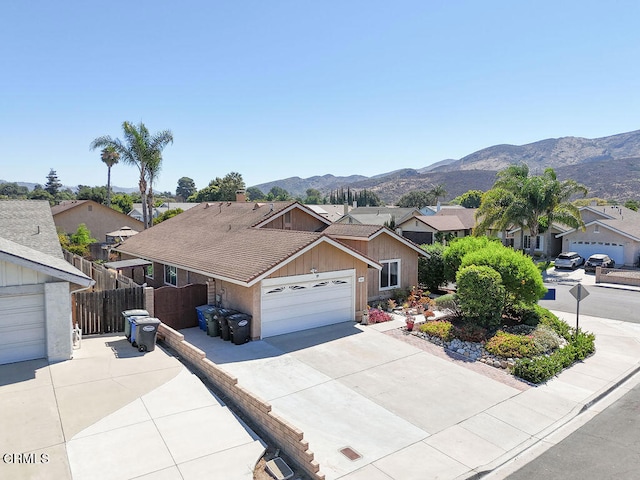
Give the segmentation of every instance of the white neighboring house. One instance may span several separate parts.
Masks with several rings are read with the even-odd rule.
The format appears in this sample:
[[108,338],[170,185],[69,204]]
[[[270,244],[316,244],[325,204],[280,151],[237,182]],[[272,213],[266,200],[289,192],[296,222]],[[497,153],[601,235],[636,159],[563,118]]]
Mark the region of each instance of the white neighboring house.
[[626,265],[636,265],[640,260],[640,213],[621,206],[592,206],[580,207],[580,213],[585,226],[585,231],[578,229],[570,229],[555,236],[562,241],[562,251],[575,251],[586,259],[593,254],[607,254],[615,261],[616,267]]
[[[200,204],[191,202],[190,203],[182,202],[165,202],[160,206],[154,207],[153,212],[153,218],[156,218],[161,215],[168,210],[173,210],[179,208],[186,211]],[[134,203],[132,210],[127,214],[135,219],[143,222],[142,203]]]
[[0,364],[10,363],[40,358],[45,358],[52,362],[68,360],[72,355],[71,292],[92,286],[94,281],[64,259],[48,201],[20,200],[0,200]]

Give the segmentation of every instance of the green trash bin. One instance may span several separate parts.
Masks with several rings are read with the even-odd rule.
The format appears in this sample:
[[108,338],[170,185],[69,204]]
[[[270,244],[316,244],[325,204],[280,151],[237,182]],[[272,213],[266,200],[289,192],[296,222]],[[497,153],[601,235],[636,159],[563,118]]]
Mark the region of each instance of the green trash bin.
[[204,311],[204,316],[206,320],[207,330],[207,335],[213,337],[220,336],[220,325],[216,317],[218,310],[217,306],[210,309]]

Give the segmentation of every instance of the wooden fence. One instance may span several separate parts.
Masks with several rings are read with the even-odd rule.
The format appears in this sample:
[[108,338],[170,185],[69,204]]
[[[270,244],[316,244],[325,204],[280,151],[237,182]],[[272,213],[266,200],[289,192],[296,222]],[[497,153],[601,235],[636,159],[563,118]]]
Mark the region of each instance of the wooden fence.
[[72,305],[73,323],[79,325],[82,330],[83,334],[96,334],[124,332],[124,323],[121,311],[132,309],[145,309],[145,303],[144,287],[135,287],[91,292],[77,292],[72,295]]
[[178,288],[168,286],[158,288],[154,290],[154,315],[167,325],[175,329],[187,328],[197,326],[198,322],[195,307],[207,304],[207,286],[203,284],[193,284]]
[[111,270],[99,264],[94,263],[68,251],[64,250],[65,259],[71,264],[96,281],[93,290],[96,291],[111,290],[123,288],[130,288],[138,286],[131,278],[118,274],[115,270]]

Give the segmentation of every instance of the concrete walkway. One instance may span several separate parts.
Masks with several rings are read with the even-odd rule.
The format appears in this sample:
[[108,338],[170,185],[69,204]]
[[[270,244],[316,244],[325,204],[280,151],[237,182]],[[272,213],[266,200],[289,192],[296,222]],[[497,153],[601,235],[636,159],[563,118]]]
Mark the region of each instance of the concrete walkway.
[[0,478],[22,479],[39,478],[72,479],[181,479],[222,478],[253,479],[253,468],[264,452],[263,442],[192,374],[177,360],[160,348],[144,354],[138,352],[121,336],[104,336],[86,337],[71,361],[49,365],[44,359],[0,366],[0,452],[12,455],[0,463]]
[[[197,328],[184,330],[185,339],[207,353],[209,358],[237,377],[240,384],[271,403],[276,413],[303,430],[309,446],[327,479],[410,480],[466,478],[493,470],[538,444],[620,384],[640,368],[640,325],[583,316],[580,327],[597,334],[596,354],[565,371],[544,385],[535,387],[522,383],[518,387],[503,379],[504,373],[484,365],[472,364],[434,354],[396,337],[384,334],[383,330],[401,327],[401,321],[364,327],[349,323],[276,337],[239,346],[208,337]],[[360,457],[352,460],[340,452],[347,446]],[[565,319],[571,325],[574,319],[569,314]]]

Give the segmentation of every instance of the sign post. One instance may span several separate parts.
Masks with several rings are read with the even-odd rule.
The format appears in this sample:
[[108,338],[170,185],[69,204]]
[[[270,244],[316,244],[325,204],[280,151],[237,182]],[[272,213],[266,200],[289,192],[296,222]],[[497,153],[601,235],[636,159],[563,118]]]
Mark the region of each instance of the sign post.
[[582,286],[581,283],[579,283],[570,289],[570,293],[575,297],[577,301],[576,314],[576,336],[579,326],[579,309],[580,301],[588,296],[589,294],[585,287]]

